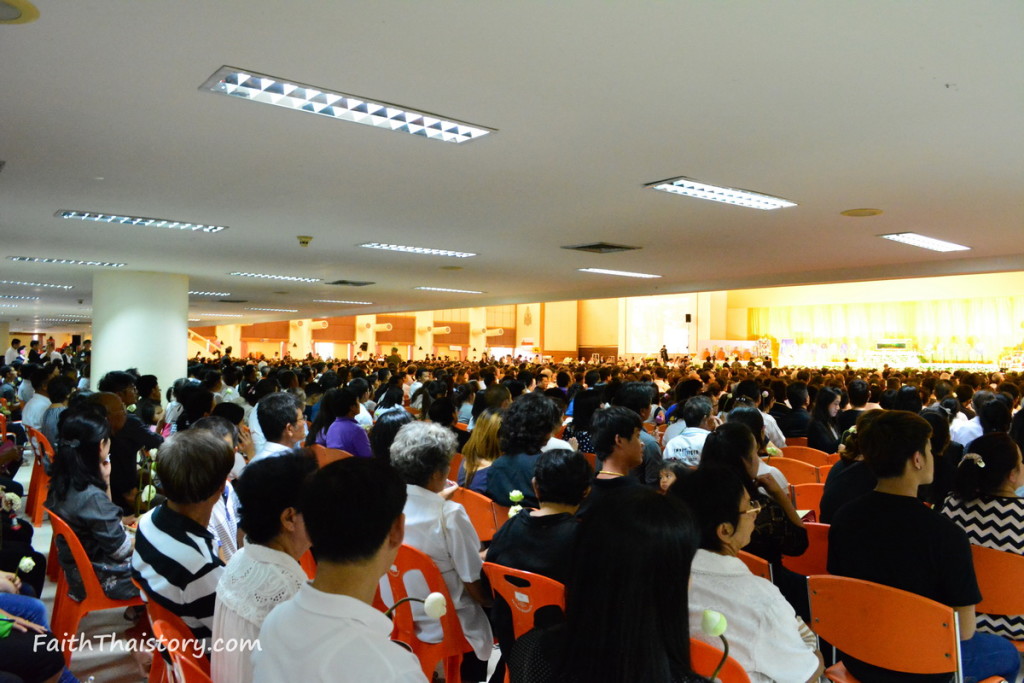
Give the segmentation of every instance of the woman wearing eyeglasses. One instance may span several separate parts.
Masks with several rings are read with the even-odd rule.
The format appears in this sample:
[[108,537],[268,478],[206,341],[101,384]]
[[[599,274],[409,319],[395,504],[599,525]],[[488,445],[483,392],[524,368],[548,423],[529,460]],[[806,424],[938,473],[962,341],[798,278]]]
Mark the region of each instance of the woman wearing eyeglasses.
[[700,546],[692,563],[689,596],[690,634],[719,647],[717,640],[702,634],[700,626],[703,612],[707,608],[723,613],[727,619],[730,654],[744,667],[753,683],[816,681],[823,670],[823,662],[818,652],[814,635],[771,581],[753,575],[737,554],[750,542],[761,504],[751,498],[739,476],[725,468],[710,467],[700,469],[678,480],[670,489],[670,495],[677,496],[686,502],[694,514],[700,531]]

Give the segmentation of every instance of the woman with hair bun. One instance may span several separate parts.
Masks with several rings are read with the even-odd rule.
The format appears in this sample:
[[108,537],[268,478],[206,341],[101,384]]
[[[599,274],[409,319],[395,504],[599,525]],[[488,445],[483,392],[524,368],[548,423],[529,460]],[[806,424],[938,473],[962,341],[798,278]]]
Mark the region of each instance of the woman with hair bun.
[[[64,413],[59,429],[46,506],[72,527],[93,564],[105,594],[112,599],[130,599],[138,596],[138,591],[130,581],[130,560],[134,546],[134,537],[129,535],[122,525],[121,508],[111,501],[109,484],[110,476],[110,429],[106,418],[91,410]],[[85,597],[82,582],[68,547],[60,538],[57,543],[58,557],[67,577],[71,597],[78,601]]]
[[[1024,500],[1015,493],[1024,483],[1024,466],[1020,449],[1008,433],[994,432],[982,436],[971,442],[957,469],[953,482],[953,491],[945,500],[940,511],[964,530],[972,544],[1024,555]],[[1024,639],[1024,615],[996,616],[978,613],[977,618],[977,629],[1016,640]]]

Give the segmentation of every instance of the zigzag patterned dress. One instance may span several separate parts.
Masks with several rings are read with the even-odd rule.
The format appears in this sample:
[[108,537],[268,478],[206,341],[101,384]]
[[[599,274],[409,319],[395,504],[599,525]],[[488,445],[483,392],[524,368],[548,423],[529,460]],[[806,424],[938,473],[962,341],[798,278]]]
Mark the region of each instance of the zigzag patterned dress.
[[[965,531],[971,544],[1024,555],[1024,499],[1015,497],[998,497],[983,495],[976,499],[964,501],[954,495],[949,495],[944,502],[940,511]],[[1006,616],[979,614],[977,620],[978,630],[1018,640],[1024,638],[1024,615]]]

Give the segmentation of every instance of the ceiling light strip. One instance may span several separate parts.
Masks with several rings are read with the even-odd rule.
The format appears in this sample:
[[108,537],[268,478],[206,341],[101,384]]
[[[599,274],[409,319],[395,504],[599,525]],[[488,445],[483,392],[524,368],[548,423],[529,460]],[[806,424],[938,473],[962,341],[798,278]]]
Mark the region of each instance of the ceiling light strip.
[[797,206],[797,204],[788,200],[773,196],[741,189],[718,186],[700,182],[684,177],[679,177],[650,183],[646,187],[670,193],[762,210],[769,210]]
[[69,290],[74,287],[70,285],[21,281],[0,280],[0,284],[5,285],[23,286],[32,287],[49,288]]
[[227,296],[231,296],[231,292],[224,292],[202,291],[189,291],[188,294],[192,296],[217,296],[222,297]]
[[461,258],[476,257],[477,253],[455,251],[449,250],[389,244],[385,243],[370,242],[358,245],[359,247],[424,255],[443,256]]
[[0,295],[0,299],[15,300],[38,300],[40,297],[28,296],[4,295]]
[[369,100],[353,95],[290,81],[225,65],[213,74],[199,89],[215,93],[342,120],[448,142],[461,143],[483,137],[496,130],[385,102]]
[[246,307],[246,310],[254,311],[273,312],[278,312],[297,313],[298,309],[269,308],[252,307]]
[[661,278],[661,275],[626,271],[613,270],[597,268],[580,268],[579,271],[588,273],[609,275],[625,277],[649,279],[657,278]]
[[878,236],[885,239],[925,249],[941,252],[949,252],[970,250],[971,247],[929,237],[911,232],[904,233],[884,234]]
[[55,215],[59,218],[137,226],[173,229],[195,232],[202,232],[212,234],[226,230],[228,226],[213,225],[166,219],[113,214],[87,211],[69,210],[57,210]]
[[319,303],[343,304],[358,305],[372,305],[373,302],[362,301],[344,300],[316,299],[312,302]]
[[42,263],[60,265],[75,265],[118,268],[123,267],[128,264],[124,263],[73,259],[66,259],[42,257],[12,256],[8,256],[9,260],[20,262]]
[[257,278],[298,282],[313,283],[320,282],[322,278],[313,278],[294,276],[247,272],[232,272],[228,275],[243,277]]
[[474,294],[483,294],[487,292],[473,290],[469,290],[423,286],[419,286],[412,289],[418,290],[451,293]]
[[213,318],[238,318],[245,317],[241,314],[211,313],[201,313],[197,314],[204,317]]

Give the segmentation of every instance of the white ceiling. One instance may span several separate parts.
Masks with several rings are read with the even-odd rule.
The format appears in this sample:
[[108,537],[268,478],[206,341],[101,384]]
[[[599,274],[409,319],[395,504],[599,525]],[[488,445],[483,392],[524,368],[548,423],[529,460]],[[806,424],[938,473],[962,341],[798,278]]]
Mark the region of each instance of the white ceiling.
[[[40,290],[41,301],[0,312],[18,330],[34,315],[88,311],[93,268],[13,263],[9,255],[125,261],[129,269],[189,274],[192,289],[227,291],[249,304],[193,303],[192,313],[246,313],[246,321],[802,283],[1024,269],[1024,135],[1024,3],[1014,0],[713,2],[473,1],[273,2],[261,1],[171,2],[36,0],[41,18],[30,25],[0,26],[0,217],[0,279],[73,283],[66,294]],[[497,129],[496,134],[458,146],[200,92],[199,85],[224,64],[407,106]],[[643,185],[676,175],[786,197],[800,206],[776,211],[759,211],[660,193]],[[57,209],[80,209],[229,225],[216,235],[59,220]],[[229,277],[232,270],[376,281],[364,289],[272,282]],[[875,238],[875,234],[910,230],[970,245],[970,252],[940,254]],[[355,247],[369,240],[478,252],[474,259],[454,259],[380,252]],[[641,246],[639,251],[605,256],[566,251],[560,246],[600,240]],[[577,272],[581,266],[660,273],[661,280],[635,280]],[[484,290],[481,296],[412,291],[418,285]],[[370,300],[372,308],[312,304],[313,298]],[[243,306],[298,308],[300,314],[247,315]],[[863,206],[884,209],[880,217],[855,219],[838,212]],[[0,285],[0,294],[26,294],[31,289]],[[315,237],[307,249],[297,246],[300,233]]]

